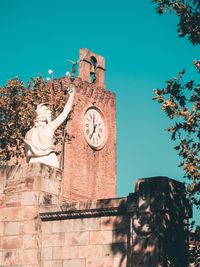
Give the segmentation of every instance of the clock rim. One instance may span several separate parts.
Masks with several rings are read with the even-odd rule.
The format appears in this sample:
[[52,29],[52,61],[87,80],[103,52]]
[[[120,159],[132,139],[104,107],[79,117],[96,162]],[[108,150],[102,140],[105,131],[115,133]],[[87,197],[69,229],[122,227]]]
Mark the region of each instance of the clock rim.
[[85,111],[84,113],[83,120],[84,121],[86,113],[90,110],[92,109],[97,111],[100,115],[102,118],[104,125],[105,133],[103,142],[99,146],[95,146],[89,143],[85,135],[85,127],[83,122],[83,134],[85,139],[87,143],[92,149],[97,150],[97,151],[102,149],[104,147],[107,140],[108,133],[107,128],[107,124],[106,119],[104,114],[100,108],[95,106],[89,106]]

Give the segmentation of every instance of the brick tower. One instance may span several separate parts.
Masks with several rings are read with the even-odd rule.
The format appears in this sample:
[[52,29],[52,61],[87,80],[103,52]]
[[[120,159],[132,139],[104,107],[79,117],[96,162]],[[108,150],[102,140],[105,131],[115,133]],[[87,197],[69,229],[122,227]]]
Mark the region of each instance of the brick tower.
[[69,135],[73,137],[70,142],[65,144],[64,157],[63,194],[64,199],[78,200],[83,199],[91,199],[115,197],[116,189],[116,118],[115,95],[106,89],[105,82],[105,59],[101,56],[95,54],[87,49],[80,49],[79,56],[80,63],[79,64],[78,77],[74,82],[76,87],[75,100],[72,118],[67,125],[67,131]]

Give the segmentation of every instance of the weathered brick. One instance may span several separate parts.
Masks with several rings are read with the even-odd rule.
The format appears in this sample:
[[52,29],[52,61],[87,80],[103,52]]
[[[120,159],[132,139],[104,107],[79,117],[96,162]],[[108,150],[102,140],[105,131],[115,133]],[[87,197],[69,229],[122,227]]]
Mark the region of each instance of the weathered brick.
[[18,236],[9,236],[5,237],[2,237],[2,247],[4,250],[17,249],[22,247],[22,238]]
[[47,179],[42,179],[41,182],[41,190],[45,192],[47,192],[51,194],[58,195],[59,193],[60,188],[60,184],[59,182]]
[[[113,267],[113,258],[107,257],[103,258],[92,258],[86,259],[86,267],[95,267],[93,266],[98,267]],[[121,267],[120,264],[119,266]]]
[[0,221],[18,221],[22,220],[22,211],[21,207],[8,207],[6,208],[2,208],[1,210],[0,217]]
[[125,243],[112,243],[114,244],[104,245],[103,246],[102,256],[104,257],[120,257],[122,255],[126,255],[127,253],[127,244]]
[[0,193],[1,195],[4,191],[5,183],[5,179],[1,179],[0,177]]
[[114,258],[113,263],[113,267],[120,267],[118,266],[123,267],[127,267],[127,257],[122,255],[118,257],[116,257]]
[[83,232],[78,232],[66,233],[65,236],[65,244],[68,245],[88,245],[89,243],[89,232],[85,232],[87,231]]
[[[0,194],[0,208],[3,208],[5,205],[5,194]],[[0,216],[0,218],[1,218],[1,217]]]
[[37,235],[32,235],[28,234],[30,235],[24,235],[23,238],[23,248],[26,249],[34,249],[38,248],[38,240]]
[[3,267],[6,266],[14,266],[12,265],[21,266],[23,264],[22,259],[22,251],[7,251],[2,253],[2,265]]
[[96,257],[97,258],[102,256],[102,246],[100,245],[90,245],[86,246],[79,246],[78,249],[78,258],[92,258]]
[[52,260],[50,261],[44,261],[42,265],[42,267],[63,267],[62,261],[59,261],[55,260],[57,261]]
[[5,235],[17,235],[19,234],[20,226],[20,222],[5,222]]
[[38,201],[38,193],[36,192],[23,192],[22,195],[22,202],[21,200],[22,206],[28,206],[37,205]]
[[86,218],[82,219],[75,219],[74,222],[74,231],[82,231],[99,230],[100,228],[100,218]]
[[38,207],[36,206],[24,206],[23,209],[23,219],[26,220],[32,220],[37,218],[38,216]]
[[32,234],[37,233],[37,222],[36,220],[32,220],[30,221],[25,221],[21,222],[20,229],[20,234]]
[[74,220],[63,220],[59,221],[56,221],[52,222],[52,232],[54,233],[65,232],[69,232],[73,231],[73,224]]
[[114,251],[112,249],[112,244],[108,244],[110,245],[103,245],[102,248],[102,257],[112,257],[114,253]]
[[119,230],[114,230],[112,235],[112,239],[113,243],[127,242],[127,233],[125,229],[117,229]]
[[4,235],[4,223],[2,222],[0,222],[0,236]]
[[42,233],[47,234],[52,233],[52,228],[53,222],[49,221],[51,222],[42,222],[41,227]]
[[26,265],[34,264],[38,264],[39,266],[38,250],[36,249],[29,249],[27,250],[23,250],[23,255],[22,253],[23,260],[23,264],[28,264]]
[[73,259],[79,258],[78,257],[78,247],[74,246],[72,247],[54,247],[53,250],[53,259],[56,260]]
[[123,216],[109,216],[105,217],[101,217],[101,230],[110,230],[126,228],[126,230],[128,226],[128,222],[127,217]]
[[2,264],[4,263],[2,262],[3,260],[3,253],[4,252],[0,251],[0,266],[4,266]]
[[44,234],[42,237],[42,243],[43,247],[59,246],[61,246],[65,244],[65,237],[64,233],[61,233],[57,234]]
[[12,194],[5,194],[5,199],[4,204],[5,202],[5,206],[10,207],[20,207],[21,205],[21,192],[20,194],[18,193],[13,192]]
[[42,248],[41,257],[42,260],[52,260],[53,258],[53,248],[52,247],[48,247],[46,248]]
[[85,259],[73,259],[71,260],[64,260],[63,263],[63,267],[84,267],[86,266]]
[[90,234],[90,244],[111,244],[112,242],[112,231],[91,231]]

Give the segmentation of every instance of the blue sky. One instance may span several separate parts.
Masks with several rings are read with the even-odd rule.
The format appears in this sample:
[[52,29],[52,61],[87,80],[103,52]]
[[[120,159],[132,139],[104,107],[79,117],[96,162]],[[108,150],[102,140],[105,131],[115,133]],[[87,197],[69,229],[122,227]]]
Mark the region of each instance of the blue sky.
[[0,5],[0,85],[4,85],[7,80],[17,75],[24,80],[41,73],[44,77],[48,76],[48,69],[53,69],[56,77],[64,76],[66,71],[71,67],[67,59],[77,60],[79,48],[87,48],[106,58],[106,80],[107,88],[117,94],[117,196],[123,196],[133,191],[135,179],[162,175],[181,180],[183,174],[177,166],[179,159],[173,147],[174,145],[168,133],[164,131],[171,123],[160,110],[160,106],[152,101],[153,89],[164,86],[166,80],[176,75],[181,69],[186,68],[188,79],[198,78],[191,61],[198,58],[199,52],[199,47],[194,47],[185,39],[178,38],[176,28],[178,20],[174,15],[158,16],[150,0],[132,1],[103,0],[99,1],[36,0],[1,0]]

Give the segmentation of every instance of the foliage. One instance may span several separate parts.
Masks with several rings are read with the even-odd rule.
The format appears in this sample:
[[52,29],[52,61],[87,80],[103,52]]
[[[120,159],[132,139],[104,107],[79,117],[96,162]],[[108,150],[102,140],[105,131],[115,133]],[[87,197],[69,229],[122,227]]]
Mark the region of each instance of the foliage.
[[199,156],[200,148],[200,141],[199,143],[200,135],[200,85],[191,80],[187,82],[183,82],[183,78],[185,71],[183,70],[178,76],[168,81],[164,89],[158,89],[154,90],[155,96],[153,99],[162,104],[162,109],[167,115],[174,123],[167,130],[171,135],[171,139],[178,142],[175,148],[178,152],[178,154],[182,159],[179,166],[183,168],[185,172],[185,177],[189,183],[187,188],[191,199],[194,204],[200,207],[200,199],[198,198],[200,190],[200,160]]
[[[168,80],[165,89],[158,89],[154,90],[155,96],[153,99],[162,104],[162,109],[173,122],[173,124],[167,129],[171,135],[171,139],[178,142],[175,148],[182,160],[178,166],[184,169],[187,186],[187,191],[192,203],[196,205],[197,209],[200,209],[200,156],[199,158],[200,144],[199,140],[200,138],[200,85],[191,80],[184,82],[185,69],[179,73],[178,77]],[[200,0],[194,0],[188,1],[184,0],[153,0],[152,2],[157,4],[156,10],[160,15],[168,11],[176,13],[179,18],[178,31],[179,36],[182,37],[188,36],[189,41],[194,45],[200,44]],[[193,222],[189,225],[192,232],[192,238],[190,241],[189,258],[190,266],[196,267],[200,266],[199,249],[200,227]],[[200,73],[200,60],[194,60],[193,63],[199,73]]]
[[192,43],[194,45],[200,44],[200,1],[198,0],[153,0],[152,2],[157,4],[156,9],[156,10],[158,14],[162,14],[168,11],[173,12],[175,12],[179,18],[178,29],[178,33],[180,37],[183,37],[188,36],[188,38]]
[[[22,159],[25,155],[24,144],[23,140],[27,131],[34,125],[35,111],[37,104],[42,103],[48,103],[55,117],[61,112],[63,108],[66,101],[63,90],[60,90],[61,86],[52,86],[55,84],[51,82],[45,82],[42,77],[33,78],[25,87],[23,82],[18,78],[13,79],[8,81],[5,87],[0,88],[0,121],[1,125],[0,130],[0,165],[5,165],[7,161],[11,160],[12,158],[15,159],[15,163],[16,165],[21,157]],[[60,128],[56,132],[55,137],[56,141],[55,144],[61,141],[63,133],[63,129],[65,124],[62,124]]]

